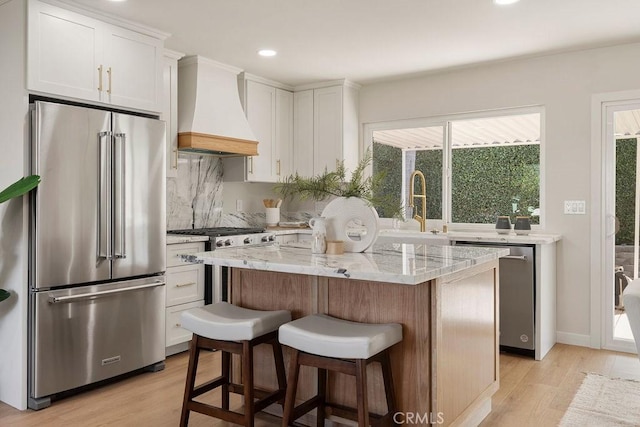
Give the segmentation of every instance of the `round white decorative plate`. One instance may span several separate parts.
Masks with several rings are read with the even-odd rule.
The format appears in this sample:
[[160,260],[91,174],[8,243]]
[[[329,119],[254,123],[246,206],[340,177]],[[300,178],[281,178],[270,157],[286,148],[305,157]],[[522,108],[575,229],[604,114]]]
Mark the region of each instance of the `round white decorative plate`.
[[323,211],[321,216],[327,218],[327,240],[340,240],[344,241],[344,252],[362,252],[369,248],[377,238],[378,232],[378,215],[376,210],[370,206],[362,199],[355,197],[344,198],[344,196],[333,200],[327,204]]

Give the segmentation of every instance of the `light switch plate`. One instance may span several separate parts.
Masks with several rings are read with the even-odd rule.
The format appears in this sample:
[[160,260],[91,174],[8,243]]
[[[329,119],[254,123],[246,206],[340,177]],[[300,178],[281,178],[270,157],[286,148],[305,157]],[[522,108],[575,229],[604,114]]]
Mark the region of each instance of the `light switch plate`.
[[586,201],[582,200],[564,200],[564,214],[577,215],[586,215]]

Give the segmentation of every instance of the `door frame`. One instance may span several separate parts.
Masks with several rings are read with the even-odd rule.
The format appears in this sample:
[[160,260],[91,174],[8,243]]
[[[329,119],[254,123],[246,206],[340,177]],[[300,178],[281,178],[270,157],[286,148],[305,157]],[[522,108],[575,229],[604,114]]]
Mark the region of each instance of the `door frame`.
[[613,285],[613,275],[606,272],[613,272],[613,254],[607,246],[607,238],[614,228],[615,217],[609,212],[611,203],[606,190],[611,186],[611,167],[615,172],[615,150],[613,132],[608,132],[613,124],[608,124],[608,112],[617,109],[640,104],[640,90],[593,94],[591,105],[592,114],[591,167],[592,174],[591,193],[592,201],[591,232],[590,295],[591,299],[590,334],[590,347],[635,353],[637,351],[632,341],[613,339],[613,294],[607,290]]

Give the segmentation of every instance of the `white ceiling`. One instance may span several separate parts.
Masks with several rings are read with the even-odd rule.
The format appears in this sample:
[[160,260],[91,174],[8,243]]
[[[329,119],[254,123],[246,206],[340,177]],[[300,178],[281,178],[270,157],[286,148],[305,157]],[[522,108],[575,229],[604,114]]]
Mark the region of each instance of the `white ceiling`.
[[[166,47],[189,54],[197,54],[241,68],[250,73],[292,85],[344,78],[363,84],[517,57],[537,55],[640,40],[640,0],[524,0],[509,6],[496,6],[489,0],[175,0],[133,0],[117,3],[106,0],[75,0],[80,4],[156,28],[173,34],[166,42]],[[255,51],[266,47],[275,49],[280,53],[274,58],[259,58]]]

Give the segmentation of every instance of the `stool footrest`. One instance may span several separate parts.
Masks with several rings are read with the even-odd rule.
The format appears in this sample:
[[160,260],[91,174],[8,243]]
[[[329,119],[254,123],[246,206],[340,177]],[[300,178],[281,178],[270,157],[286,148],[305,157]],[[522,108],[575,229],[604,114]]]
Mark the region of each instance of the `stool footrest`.
[[322,396],[316,395],[297,406],[293,409],[293,413],[292,420],[295,420],[299,418],[303,415],[307,413],[318,406],[323,400]]
[[223,376],[221,376],[195,387],[192,393],[192,397],[197,397],[218,387],[227,383],[228,379]]
[[244,414],[220,408],[214,406],[199,402],[194,401],[190,401],[187,405],[188,410],[200,413],[223,420],[229,422],[236,424],[243,425],[245,420]]

